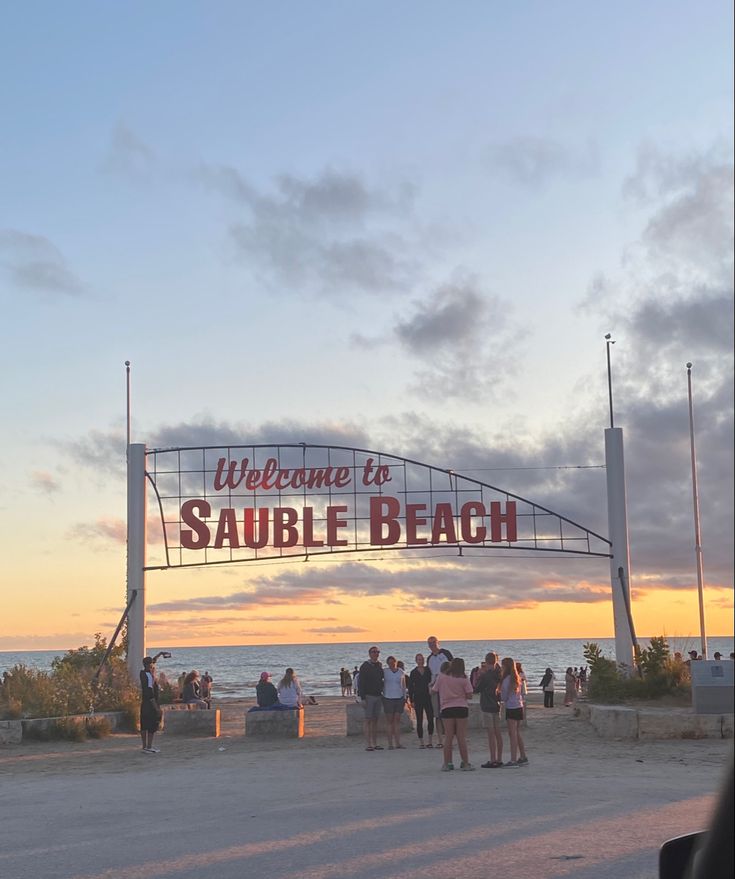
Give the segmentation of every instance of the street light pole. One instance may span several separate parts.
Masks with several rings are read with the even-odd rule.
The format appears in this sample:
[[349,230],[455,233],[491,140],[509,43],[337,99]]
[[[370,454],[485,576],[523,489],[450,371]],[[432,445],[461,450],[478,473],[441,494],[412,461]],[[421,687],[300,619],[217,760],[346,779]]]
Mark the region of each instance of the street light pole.
[[616,342],[611,339],[611,333],[605,334],[606,344],[607,361],[608,383],[609,399],[610,421],[610,427],[614,429],[613,406],[612,388],[611,365],[610,346]]
[[699,503],[695,446],[691,372],[692,362],[686,364],[687,369],[688,397],[691,458],[695,540],[695,550],[698,590],[701,643],[701,651],[703,658],[707,659],[707,647],[703,585],[703,569],[699,507]]

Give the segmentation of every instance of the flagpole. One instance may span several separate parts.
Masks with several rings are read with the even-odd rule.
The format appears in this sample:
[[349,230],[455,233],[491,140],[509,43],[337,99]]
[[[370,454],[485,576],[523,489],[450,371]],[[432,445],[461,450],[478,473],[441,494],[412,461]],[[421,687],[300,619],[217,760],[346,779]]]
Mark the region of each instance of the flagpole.
[[687,371],[690,438],[694,518],[695,543],[695,550],[698,590],[701,643],[701,651],[703,658],[707,659],[707,647],[703,585],[703,568],[701,538],[696,460],[692,392],[692,379],[691,374],[692,362],[686,363]]

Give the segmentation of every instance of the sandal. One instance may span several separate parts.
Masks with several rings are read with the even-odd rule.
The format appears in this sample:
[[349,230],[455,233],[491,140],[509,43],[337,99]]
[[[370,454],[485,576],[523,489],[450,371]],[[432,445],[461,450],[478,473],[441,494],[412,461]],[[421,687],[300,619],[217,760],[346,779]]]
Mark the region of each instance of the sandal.
[[431,749],[435,746],[431,743],[428,743],[425,747],[429,749]]
[[425,749],[426,745],[425,747],[424,743],[420,743],[420,749]]
[[374,748],[370,746],[369,746],[364,749],[367,751],[374,751]]

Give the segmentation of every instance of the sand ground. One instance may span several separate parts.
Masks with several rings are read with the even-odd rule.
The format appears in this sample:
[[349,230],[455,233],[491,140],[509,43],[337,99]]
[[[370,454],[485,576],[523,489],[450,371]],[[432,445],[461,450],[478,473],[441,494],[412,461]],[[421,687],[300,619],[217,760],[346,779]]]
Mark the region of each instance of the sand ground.
[[[0,749],[0,875],[7,879],[173,879],[255,877],[322,879],[419,879],[427,877],[531,879],[547,877],[653,879],[657,874],[657,849],[666,838],[705,827],[723,771],[732,752],[733,740],[626,742],[601,740],[587,723],[573,718],[568,709],[530,706],[526,742],[531,765],[525,768],[441,773],[439,752],[418,749],[415,734],[404,736],[405,750],[366,753],[361,740],[344,736],[344,700],[329,696],[307,709],[305,739],[262,743],[242,736],[245,702],[223,703],[223,736],[218,739],[157,738],[160,755],[141,754],[137,736],[124,735],[83,743],[31,743]],[[488,758],[484,732],[470,733],[470,756],[476,766]]]

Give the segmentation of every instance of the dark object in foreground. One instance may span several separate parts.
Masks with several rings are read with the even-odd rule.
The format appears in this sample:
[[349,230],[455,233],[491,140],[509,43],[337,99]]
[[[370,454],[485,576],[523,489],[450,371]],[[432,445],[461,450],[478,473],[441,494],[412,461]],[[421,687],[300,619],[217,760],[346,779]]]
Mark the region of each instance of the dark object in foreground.
[[661,848],[659,858],[659,879],[731,879],[735,874],[734,843],[733,836],[735,784],[735,767],[731,761],[712,821],[709,829],[673,838],[667,841]]

